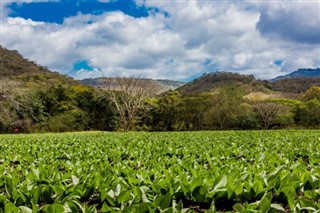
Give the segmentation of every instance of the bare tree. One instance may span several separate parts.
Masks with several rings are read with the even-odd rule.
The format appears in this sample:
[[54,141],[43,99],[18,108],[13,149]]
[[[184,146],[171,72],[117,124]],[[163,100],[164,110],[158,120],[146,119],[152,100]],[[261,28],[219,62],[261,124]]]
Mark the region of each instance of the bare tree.
[[12,111],[11,109],[15,107],[19,107],[19,103],[15,100],[13,93],[13,89],[17,86],[16,83],[7,79],[1,79],[0,82],[0,123],[5,126],[9,126],[15,123],[16,121],[15,116],[12,115]]
[[22,127],[27,130],[31,124],[31,119],[24,119],[26,112],[32,112],[31,106],[24,104],[23,99],[21,98],[25,98],[24,90],[20,89],[21,83],[7,79],[1,79],[0,82],[0,123],[3,127],[7,128],[18,127]]
[[132,129],[135,119],[136,121],[137,114],[143,107],[145,102],[145,98],[155,95],[159,89],[159,85],[151,80],[132,77],[123,77],[119,78],[106,78],[100,79],[99,83],[99,87],[100,87],[107,91],[107,95],[113,103],[116,109],[119,114],[121,124],[124,131],[128,131]]
[[268,102],[264,101],[262,102],[258,102],[254,104],[254,108],[258,115],[261,119],[263,124],[263,126],[265,129],[269,129],[270,128],[272,124],[274,124],[278,117],[280,115],[286,111],[287,109],[286,107],[280,104],[272,102]]

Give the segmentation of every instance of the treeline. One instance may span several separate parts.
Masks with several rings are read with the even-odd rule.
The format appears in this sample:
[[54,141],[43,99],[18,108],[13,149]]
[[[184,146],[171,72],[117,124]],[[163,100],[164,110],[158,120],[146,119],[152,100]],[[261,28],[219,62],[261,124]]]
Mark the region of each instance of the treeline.
[[96,89],[80,86],[60,86],[52,86],[46,90],[41,90],[31,91],[21,94],[17,94],[10,91],[6,93],[0,93],[0,131],[10,133],[17,129],[21,132],[57,132],[74,131],[97,130],[104,130],[108,131],[117,130],[116,115],[110,102],[106,96],[99,93]]
[[182,95],[175,91],[169,92],[165,96],[153,99],[149,102],[148,109],[148,113],[144,112],[138,127],[145,127],[145,130],[157,131],[218,130],[241,130],[264,129],[301,128],[320,128],[320,87],[312,87],[304,95],[302,100],[296,100],[277,98],[254,97],[246,97],[241,89],[231,86],[225,87],[214,93],[205,93],[193,95]]
[[[320,128],[320,87],[315,86],[310,88],[300,100],[296,100],[271,97],[247,96],[241,88],[236,86],[229,86],[218,89],[212,92],[189,95],[183,95],[176,91],[171,91],[157,97],[144,98],[143,103],[135,107],[136,113],[127,120],[133,105],[138,97],[130,97],[123,91],[112,92],[112,96],[106,91],[81,85],[73,86],[52,86],[47,89],[18,92],[12,89],[12,84],[1,88],[0,97],[0,133],[11,133],[18,129],[21,132],[54,132],[100,130],[108,131],[127,130],[160,131],[222,130],[278,129],[285,128]],[[129,99],[130,103],[122,102]],[[138,95],[130,92],[131,96]],[[131,108],[126,108],[127,104]]]

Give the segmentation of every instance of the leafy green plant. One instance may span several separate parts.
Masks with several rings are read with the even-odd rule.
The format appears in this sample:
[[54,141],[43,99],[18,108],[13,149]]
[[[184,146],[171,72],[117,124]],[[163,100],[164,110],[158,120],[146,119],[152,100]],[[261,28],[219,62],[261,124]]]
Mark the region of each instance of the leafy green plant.
[[165,212],[269,212],[319,212],[320,188],[320,131],[258,131],[222,132],[180,132],[150,133],[140,132],[118,133],[96,132],[56,134],[0,135],[0,212]]

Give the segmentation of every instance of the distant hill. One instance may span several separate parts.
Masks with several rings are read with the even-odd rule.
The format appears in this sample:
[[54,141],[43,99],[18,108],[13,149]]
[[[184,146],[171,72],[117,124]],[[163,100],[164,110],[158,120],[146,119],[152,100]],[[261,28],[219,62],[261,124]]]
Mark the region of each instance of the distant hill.
[[320,86],[320,77],[294,77],[290,78],[284,78],[276,81],[272,81],[268,83],[268,88],[274,91],[282,92],[287,93],[293,93],[297,94],[306,92],[310,87],[315,86]]
[[309,68],[301,68],[303,69],[298,69],[298,70],[283,76],[279,76],[273,79],[272,80],[272,81],[276,81],[284,79],[292,78],[303,77],[320,77],[320,68],[313,69]]
[[37,64],[34,62],[27,59],[20,55],[18,51],[14,50],[9,50],[0,45],[0,79],[2,80],[19,82],[20,87],[40,87],[53,85],[58,84],[74,85],[79,84],[69,76],[62,75],[57,72],[52,72],[47,68]]
[[[144,79],[140,79],[143,81],[147,81],[153,84],[157,87],[156,93],[158,94],[169,90],[174,90],[179,87],[185,84],[184,82],[169,80],[162,80]],[[110,84],[114,84],[114,79],[116,78],[89,78],[91,79],[87,79],[79,80],[78,82],[83,84],[95,87],[103,87],[114,86]]]
[[271,80],[268,84],[268,88],[274,91],[297,94],[306,92],[310,87],[315,86],[320,86],[320,68],[313,69],[307,68],[303,68],[283,76],[279,76]]
[[184,94],[191,94],[196,93],[209,92],[219,88],[232,85],[241,87],[249,93],[250,92],[266,91],[268,90],[265,86],[266,82],[257,80],[251,75],[243,75],[238,73],[226,72],[213,72],[211,73],[207,73],[198,78],[197,78],[190,82],[178,88],[178,92],[179,91]]
[[[306,91],[312,86],[320,86],[320,68],[314,69],[300,69],[287,75],[278,77],[269,81],[263,81],[255,79],[253,75],[243,75],[238,73],[224,72],[219,72],[207,73],[196,79],[187,83],[169,80],[140,79],[144,81],[149,81],[155,84],[157,88],[157,94],[170,90],[177,90],[184,94],[190,94],[206,92],[211,92],[222,87],[229,86],[234,86],[241,87],[247,94],[256,92],[271,93],[278,92],[289,95],[296,94],[300,95]],[[42,66],[21,56],[17,50],[8,50],[0,45],[0,81],[9,83],[15,87],[20,88],[33,88],[44,89],[57,84],[67,85],[72,86],[81,84],[98,87],[102,85],[98,82],[102,79],[109,79],[111,84],[113,78],[105,78],[85,79],[80,81],[76,81],[72,78],[58,73],[50,71],[47,67]]]

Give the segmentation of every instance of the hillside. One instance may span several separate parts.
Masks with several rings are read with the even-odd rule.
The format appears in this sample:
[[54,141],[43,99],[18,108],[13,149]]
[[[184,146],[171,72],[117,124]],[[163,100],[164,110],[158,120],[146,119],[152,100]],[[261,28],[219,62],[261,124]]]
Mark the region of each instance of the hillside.
[[[147,82],[151,85],[155,85],[153,86],[156,87],[156,94],[158,94],[169,90],[173,90],[185,84],[184,82],[175,81],[169,80],[161,80],[145,79],[141,79],[141,81],[143,81]],[[114,84],[116,78],[92,78],[88,79],[85,79],[77,81],[83,84],[95,87],[111,87],[115,86],[111,84]]]
[[266,94],[276,93],[282,97],[297,99],[312,86],[320,86],[320,76],[316,77],[320,69],[299,69],[299,72],[294,72],[287,76],[295,76],[293,77],[288,77],[276,80],[264,81],[255,79],[252,75],[243,75],[238,73],[224,72],[219,72],[207,73],[196,79],[176,89],[180,92],[184,94],[190,94],[206,92],[211,92],[222,87],[231,86],[235,86],[240,88],[248,94],[257,92],[268,93]]
[[311,78],[314,77],[319,77],[320,79],[320,68],[313,69],[309,68],[303,68],[301,69],[297,69],[299,70],[295,71],[283,76],[279,76],[271,80],[274,81],[278,81],[284,79],[294,78],[301,77]]
[[74,85],[79,84],[70,77],[48,70],[47,68],[37,64],[34,62],[27,59],[20,55],[18,51],[14,50],[9,50],[0,45],[0,76],[1,80],[12,81],[19,82],[20,87],[26,87],[31,88],[35,87],[40,88],[44,86],[48,86],[58,84]]
[[270,82],[268,84],[268,88],[274,91],[289,93],[293,93],[298,94],[306,92],[310,87],[315,86],[320,86],[320,77],[293,77],[291,78],[284,78],[276,81]]
[[177,90],[184,94],[200,93],[212,91],[219,88],[227,86],[235,86],[243,88],[247,92],[255,92],[260,91],[267,92],[268,89],[265,86],[266,82],[257,80],[251,75],[243,75],[238,73],[224,72],[214,72],[210,73],[207,73],[196,79],[184,85]]
[[[207,73],[196,79],[187,83],[169,80],[163,80],[141,79],[141,80],[150,82],[156,88],[157,94],[170,90],[175,90],[175,89],[184,94],[190,94],[213,91],[219,88],[232,85],[232,86],[241,87],[246,93],[257,92],[272,93],[276,92],[288,95],[305,93],[304,92],[312,86],[320,86],[320,68],[315,69],[300,69],[285,76],[280,76],[270,81],[263,81],[255,79],[252,75],[243,75],[238,73],[222,72]],[[114,78],[107,78],[85,79],[80,81],[76,81],[70,77],[51,71],[45,67],[42,66],[21,56],[17,50],[8,50],[0,45],[0,78],[2,82],[6,81],[6,84],[17,85],[13,87],[26,88],[47,88],[52,85],[62,84],[65,85],[76,85],[83,84],[96,87],[101,87],[101,80],[103,79],[114,83]]]

